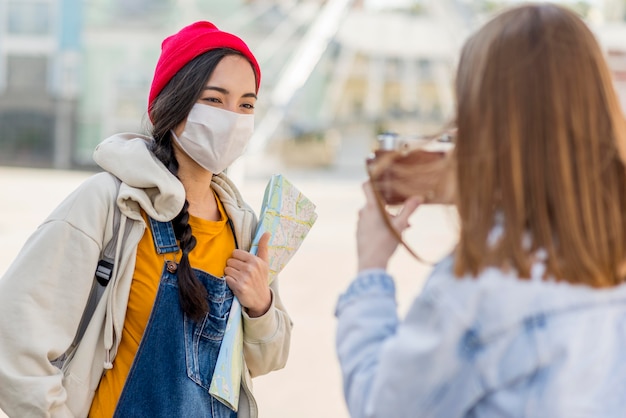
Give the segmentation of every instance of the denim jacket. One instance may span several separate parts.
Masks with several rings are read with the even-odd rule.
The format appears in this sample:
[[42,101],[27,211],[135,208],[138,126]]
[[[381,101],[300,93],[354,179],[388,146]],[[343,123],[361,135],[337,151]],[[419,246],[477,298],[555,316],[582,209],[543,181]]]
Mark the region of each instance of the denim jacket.
[[626,417],[626,284],[605,290],[542,279],[544,268],[542,264],[534,265],[530,279],[524,280],[495,268],[488,268],[476,278],[455,278],[452,271],[453,261],[450,256],[436,266],[423,290],[401,322],[397,317],[394,281],[384,270],[369,270],[360,273],[339,300],[336,313],[338,319],[337,348],[344,381],[344,393],[351,417],[439,417],[444,418],[467,417],[587,417],[591,418]]

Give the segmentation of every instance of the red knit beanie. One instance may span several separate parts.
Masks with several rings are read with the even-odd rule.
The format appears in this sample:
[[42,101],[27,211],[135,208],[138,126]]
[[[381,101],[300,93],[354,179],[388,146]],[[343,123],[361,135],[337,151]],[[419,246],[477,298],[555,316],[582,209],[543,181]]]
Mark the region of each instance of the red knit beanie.
[[221,48],[231,48],[243,54],[251,63],[256,74],[256,88],[258,93],[261,76],[259,65],[252,53],[244,42],[236,36],[219,30],[214,24],[206,21],[199,21],[183,28],[177,33],[166,38],[162,44],[162,51],[156,67],[149,95],[148,110],[149,112],[154,100],[175,74],[189,62],[198,56],[210,50]]

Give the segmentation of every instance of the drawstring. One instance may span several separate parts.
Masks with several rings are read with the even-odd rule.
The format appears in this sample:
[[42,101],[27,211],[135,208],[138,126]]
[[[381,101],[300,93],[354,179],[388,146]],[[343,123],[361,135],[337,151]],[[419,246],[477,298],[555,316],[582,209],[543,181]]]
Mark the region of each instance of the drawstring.
[[113,365],[111,361],[111,349],[106,349],[105,352],[105,358],[104,365],[104,369],[109,370],[113,368]]

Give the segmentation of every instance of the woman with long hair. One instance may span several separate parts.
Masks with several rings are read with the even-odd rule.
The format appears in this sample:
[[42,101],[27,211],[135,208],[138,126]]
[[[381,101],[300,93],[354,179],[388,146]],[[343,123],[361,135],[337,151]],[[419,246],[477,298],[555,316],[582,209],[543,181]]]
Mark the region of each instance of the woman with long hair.
[[[456,76],[456,120],[455,147],[446,158],[447,167],[439,177],[452,183],[425,185],[417,181],[421,173],[432,172],[427,163],[403,168],[407,178],[395,177],[397,183],[420,183],[395,217],[379,211],[378,190],[369,182],[364,185],[366,204],[360,211],[357,231],[358,275],[338,303],[337,349],[343,374],[346,400],[352,417],[460,417],[467,416],[574,417],[620,417],[624,415],[623,391],[626,386],[626,285],[626,125],[601,48],[585,23],[572,11],[553,4],[530,4],[505,10],[480,28],[463,46]],[[458,246],[435,266],[423,290],[401,322],[396,314],[394,281],[385,269],[411,214],[423,201],[442,202],[439,190],[452,190],[460,224]],[[384,216],[395,230],[388,229]]]
[[[252,392],[251,378],[283,367],[287,359],[292,324],[279,297],[276,279],[270,286],[267,247],[269,233],[261,239],[257,256],[248,253],[258,220],[224,170],[243,152],[253,132],[254,112],[261,76],[257,60],[242,40],[210,23],[201,21],[186,27],[164,40],[149,94],[148,114],[152,123],[150,135],[118,134],[99,144],[93,157],[104,171],[90,178],[63,202],[36,231],[0,281],[0,408],[13,417],[86,417],[255,417],[259,414]],[[237,404],[228,406],[208,393],[230,310],[235,295],[243,306],[243,371],[236,384],[241,390]],[[94,289],[103,293],[82,333],[77,332]],[[114,262],[99,263],[104,250],[114,241]]]

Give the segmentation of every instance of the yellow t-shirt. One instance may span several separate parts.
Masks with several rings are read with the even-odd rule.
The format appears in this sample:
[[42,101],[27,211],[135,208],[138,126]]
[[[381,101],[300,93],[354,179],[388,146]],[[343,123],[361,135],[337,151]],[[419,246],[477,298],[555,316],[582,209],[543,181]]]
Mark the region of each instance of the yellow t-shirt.
[[[151,230],[148,226],[138,246],[136,263],[121,340],[112,368],[105,373],[101,380],[90,409],[89,417],[94,418],[112,417],[148,321],[157,292],[165,260],[180,260],[180,253],[158,254],[155,249]],[[221,203],[216,196],[221,217],[220,221],[208,221],[189,215],[189,224],[197,241],[196,247],[189,254],[190,263],[195,268],[222,278],[227,259],[231,257],[235,244],[233,234],[227,222],[227,216]],[[145,213],[143,218],[147,221]]]

